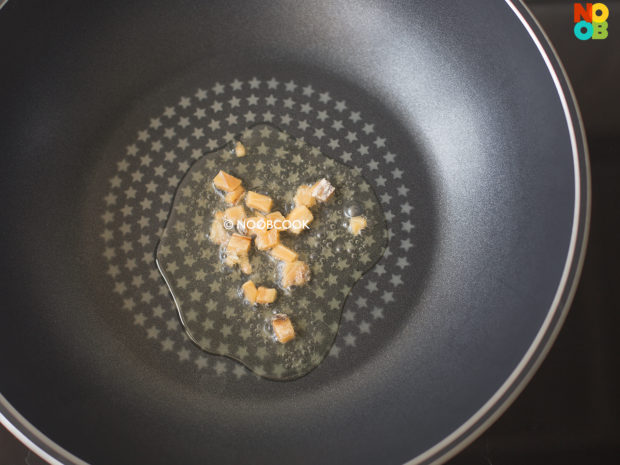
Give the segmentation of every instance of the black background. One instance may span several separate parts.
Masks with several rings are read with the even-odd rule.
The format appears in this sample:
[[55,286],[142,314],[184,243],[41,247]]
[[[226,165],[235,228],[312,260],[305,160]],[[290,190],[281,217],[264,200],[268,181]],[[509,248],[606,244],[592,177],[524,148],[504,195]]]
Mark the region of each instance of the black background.
[[[620,305],[617,300],[620,227],[620,111],[620,1],[604,1],[609,8],[609,37],[604,40],[578,41],[572,33],[573,2],[566,1],[532,0],[527,3],[546,31],[564,64],[580,105],[589,144],[592,180],[592,217],[589,244],[581,280],[571,310],[555,344],[534,378],[506,413],[477,440],[450,461],[448,465],[561,464],[597,464],[620,463]],[[0,427],[0,465],[26,464],[31,465],[43,463],[7,431]]]

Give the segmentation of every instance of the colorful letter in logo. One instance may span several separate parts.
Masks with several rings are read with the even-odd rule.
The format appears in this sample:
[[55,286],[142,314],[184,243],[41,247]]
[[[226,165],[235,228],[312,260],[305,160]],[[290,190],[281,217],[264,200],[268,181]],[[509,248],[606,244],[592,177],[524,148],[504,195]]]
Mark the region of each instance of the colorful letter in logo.
[[608,26],[607,19],[609,15],[609,10],[607,6],[602,3],[594,3],[596,4],[586,3],[585,9],[581,3],[574,3],[574,33],[577,38],[581,40],[596,39],[605,39],[609,35],[607,30]]

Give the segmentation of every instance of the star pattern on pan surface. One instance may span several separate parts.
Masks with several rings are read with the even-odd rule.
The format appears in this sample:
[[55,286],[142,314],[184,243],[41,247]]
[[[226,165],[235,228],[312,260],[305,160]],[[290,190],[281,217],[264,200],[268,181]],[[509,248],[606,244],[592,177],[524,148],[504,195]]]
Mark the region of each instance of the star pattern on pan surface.
[[[145,115],[143,127],[125,145],[125,153],[119,153],[116,172],[108,181],[108,190],[101,200],[105,208],[101,218],[101,253],[107,263],[106,275],[111,279],[110,288],[119,308],[130,313],[136,329],[144,334],[145,341],[195,370],[205,370],[215,375],[239,379],[251,372],[235,361],[204,353],[191,343],[182,328],[167,287],[156,269],[154,251],[163,230],[177,186],[190,165],[205,154],[229,143],[250,125],[263,122],[272,124],[315,147],[322,153],[358,170],[364,176],[380,200],[388,226],[389,242],[385,254],[353,289],[348,297],[336,339],[329,353],[330,357],[339,358],[345,352],[364,344],[364,339],[373,335],[373,327],[382,323],[395,308],[394,292],[402,287],[416,249],[410,235],[415,228],[415,204],[406,183],[406,174],[395,165],[399,155],[391,152],[389,140],[376,132],[374,123],[351,103],[307,83],[254,77],[244,81],[236,78],[229,82],[201,86],[163,105],[159,114]],[[206,310],[217,311],[217,303],[206,300]],[[198,271],[194,278],[199,281],[205,277]],[[206,318],[201,324],[210,325],[212,319]]]
[[[328,352],[337,332],[341,309],[351,288],[383,254],[387,239],[386,225],[379,201],[368,183],[353,169],[325,156],[299,138],[294,138],[272,126],[259,124],[243,130],[241,137],[247,156],[242,158],[233,157],[234,143],[201,157],[186,174],[180,184],[157,251],[158,264],[173,294],[189,335],[201,348],[212,354],[228,355],[252,369],[259,364],[263,376],[278,379],[291,379],[303,375],[317,365]],[[268,253],[253,250],[248,257],[253,271],[246,275],[222,265],[218,247],[205,237],[205,231],[211,228],[213,210],[222,211],[230,206],[209,185],[219,170],[238,175],[249,174],[244,183],[245,190],[267,191],[275,201],[273,210],[288,213],[294,193],[301,182],[315,181],[315,174],[326,177],[337,187],[328,204],[315,208],[310,229],[295,237],[285,233],[281,239],[288,247],[292,246],[301,260],[309,264],[313,276],[306,285],[287,291],[279,290],[277,301],[268,306],[250,306],[240,298],[242,284],[248,279],[265,286],[278,287],[277,266],[268,257]],[[270,322],[274,312],[287,314],[293,321],[298,337],[284,346],[274,343]],[[350,234],[344,211],[358,205],[368,219],[363,235],[357,236]],[[360,296],[354,301],[360,309],[366,306],[367,298]],[[213,301],[221,303],[215,315]],[[364,323],[359,330],[366,333],[369,329]],[[263,147],[269,147],[265,154],[260,154]],[[138,276],[133,281],[143,282]]]

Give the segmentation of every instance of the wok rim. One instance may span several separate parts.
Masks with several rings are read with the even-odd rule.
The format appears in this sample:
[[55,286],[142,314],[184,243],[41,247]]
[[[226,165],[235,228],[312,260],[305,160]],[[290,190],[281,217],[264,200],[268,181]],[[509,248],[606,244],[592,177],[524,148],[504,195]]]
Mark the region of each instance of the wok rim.
[[523,25],[544,60],[560,98],[570,136],[575,180],[575,200],[572,230],[569,249],[559,285],[546,317],[528,350],[507,379],[491,398],[473,415],[454,431],[422,454],[407,461],[405,465],[433,465],[444,463],[459,453],[479,437],[507,410],[526,387],[546,357],[562,327],[572,303],[580,279],[586,252],[589,234],[591,209],[591,178],[588,147],[583,122],[577,101],[564,67],[554,47],[538,21],[522,0],[504,0]]
[[[504,0],[531,37],[544,61],[551,76],[562,105],[570,136],[575,180],[575,201],[572,230],[569,248],[560,283],[546,317],[532,343],[519,363],[495,394],[467,420],[451,433],[422,454],[409,460],[406,465],[438,464],[446,462],[464,449],[476,439],[502,415],[525,388],[544,360],[558,335],[572,303],[582,271],[589,234],[591,207],[591,185],[589,155],[583,122],[575,95],[565,70],[553,45],[537,20],[522,0]],[[62,465],[68,463],[79,465],[87,465],[87,463],[52,440],[20,414],[0,392],[0,423],[30,450],[52,465]],[[0,0],[0,11],[9,1]]]

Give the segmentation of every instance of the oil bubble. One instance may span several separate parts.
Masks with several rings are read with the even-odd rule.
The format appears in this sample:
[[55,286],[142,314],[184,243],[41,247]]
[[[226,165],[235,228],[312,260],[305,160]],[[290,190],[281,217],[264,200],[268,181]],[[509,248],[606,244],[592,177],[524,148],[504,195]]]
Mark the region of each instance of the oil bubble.
[[354,201],[350,201],[345,204],[345,205],[343,210],[344,214],[347,218],[350,218],[362,215],[363,211],[363,209],[359,202]]

